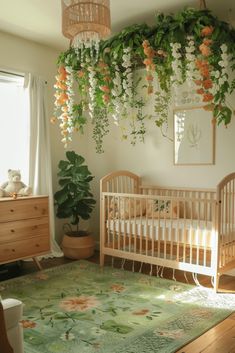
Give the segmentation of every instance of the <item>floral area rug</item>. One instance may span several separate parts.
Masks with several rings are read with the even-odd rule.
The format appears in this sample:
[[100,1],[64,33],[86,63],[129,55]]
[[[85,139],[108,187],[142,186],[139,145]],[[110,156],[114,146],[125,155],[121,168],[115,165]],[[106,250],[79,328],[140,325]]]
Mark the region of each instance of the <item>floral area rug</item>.
[[235,310],[235,296],[231,294],[216,294],[210,289],[206,289],[146,275],[115,269],[110,267],[102,269],[98,265],[83,261],[73,263],[46,270],[0,283],[0,293],[3,298],[13,297],[22,300],[24,304],[24,318],[22,322],[24,329],[25,353],[158,353],[169,353],[174,352],[225,318]]

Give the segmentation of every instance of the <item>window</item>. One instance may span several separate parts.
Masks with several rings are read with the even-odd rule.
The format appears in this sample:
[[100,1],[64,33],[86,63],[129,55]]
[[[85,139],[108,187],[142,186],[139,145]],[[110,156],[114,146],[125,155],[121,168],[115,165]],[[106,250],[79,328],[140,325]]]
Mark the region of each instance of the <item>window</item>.
[[22,180],[25,184],[28,184],[29,172],[29,102],[28,95],[24,87],[24,77],[12,74],[6,74],[0,71],[0,185],[7,180],[7,173],[8,169],[17,169],[21,170]]

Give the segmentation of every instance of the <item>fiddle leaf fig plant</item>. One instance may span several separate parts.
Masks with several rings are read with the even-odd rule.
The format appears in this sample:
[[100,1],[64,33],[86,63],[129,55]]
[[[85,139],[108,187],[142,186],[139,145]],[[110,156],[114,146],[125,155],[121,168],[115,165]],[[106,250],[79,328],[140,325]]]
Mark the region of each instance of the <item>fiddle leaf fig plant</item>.
[[[59,176],[59,184],[61,189],[54,194],[55,204],[57,208],[56,215],[59,218],[66,218],[70,219],[70,224],[66,224],[70,230],[69,235],[75,236],[77,235],[81,235],[81,230],[79,233],[79,224],[80,218],[84,220],[88,220],[96,202],[93,197],[93,195],[90,190],[90,183],[94,177],[88,169],[87,165],[84,164],[85,160],[84,158],[73,151],[67,151],[66,154],[67,160],[61,160],[58,165],[59,171],[57,175]],[[72,231],[71,225],[76,226],[76,231]]]

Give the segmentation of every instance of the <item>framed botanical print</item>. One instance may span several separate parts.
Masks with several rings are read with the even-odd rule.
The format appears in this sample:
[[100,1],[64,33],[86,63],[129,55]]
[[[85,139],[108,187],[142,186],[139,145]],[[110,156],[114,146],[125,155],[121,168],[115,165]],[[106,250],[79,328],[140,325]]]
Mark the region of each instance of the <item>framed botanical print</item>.
[[207,111],[202,107],[180,108],[174,109],[174,165],[209,165],[215,163],[215,125],[213,119],[212,111]]

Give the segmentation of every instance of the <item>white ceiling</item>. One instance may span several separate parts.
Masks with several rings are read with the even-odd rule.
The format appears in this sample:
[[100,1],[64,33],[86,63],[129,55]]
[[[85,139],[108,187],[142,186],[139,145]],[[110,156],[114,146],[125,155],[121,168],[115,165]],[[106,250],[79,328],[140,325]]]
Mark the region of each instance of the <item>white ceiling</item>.
[[[60,50],[65,50],[68,46],[68,40],[64,38],[61,32],[61,4],[60,0],[0,0],[0,31],[7,32],[37,42],[41,43]],[[126,26],[135,23],[141,23],[146,22],[151,24],[154,23],[154,15],[158,12],[176,12],[186,6],[199,8],[199,0],[110,0],[111,8],[111,13],[112,33],[116,33]],[[207,0],[207,7],[219,18],[231,23],[235,27],[235,0]]]

